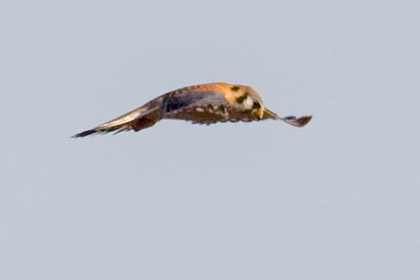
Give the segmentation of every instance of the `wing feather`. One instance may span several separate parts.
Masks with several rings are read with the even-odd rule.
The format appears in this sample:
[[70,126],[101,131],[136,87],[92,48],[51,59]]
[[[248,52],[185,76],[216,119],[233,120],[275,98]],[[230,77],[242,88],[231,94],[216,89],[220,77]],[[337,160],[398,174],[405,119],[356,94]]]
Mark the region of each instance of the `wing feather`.
[[94,134],[99,134],[99,133],[103,134],[111,132],[118,133],[123,131],[127,131],[132,129],[133,121],[137,118],[147,109],[143,106],[112,120],[102,124],[94,128],[75,134],[73,138],[83,137]]
[[137,131],[151,126],[161,119],[162,111],[162,102],[164,95],[149,102],[144,105],[121,116],[112,120],[102,124],[92,129],[87,130],[79,133],[73,136],[73,138],[84,137],[89,135],[98,134],[103,134],[111,132],[118,133],[125,131],[133,130]]

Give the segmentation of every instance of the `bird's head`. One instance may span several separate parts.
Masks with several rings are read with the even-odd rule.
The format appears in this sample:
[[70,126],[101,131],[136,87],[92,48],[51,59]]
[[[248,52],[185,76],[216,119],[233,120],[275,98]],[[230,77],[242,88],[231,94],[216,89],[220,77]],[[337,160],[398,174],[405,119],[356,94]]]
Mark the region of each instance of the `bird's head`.
[[232,94],[234,98],[235,106],[237,110],[245,113],[250,113],[258,119],[262,119],[263,117],[265,108],[261,98],[257,92],[252,88],[248,86],[238,85],[233,85],[230,89]]

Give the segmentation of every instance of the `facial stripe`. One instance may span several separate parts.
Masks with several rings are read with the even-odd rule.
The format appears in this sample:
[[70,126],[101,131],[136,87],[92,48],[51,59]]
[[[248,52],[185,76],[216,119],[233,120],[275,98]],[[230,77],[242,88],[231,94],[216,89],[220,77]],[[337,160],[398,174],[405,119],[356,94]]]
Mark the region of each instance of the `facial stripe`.
[[256,109],[260,109],[261,108],[261,104],[257,102],[254,102],[253,105],[253,107],[251,108]]
[[238,86],[233,86],[232,85],[231,90],[235,92],[239,91],[240,87]]
[[245,94],[242,95],[236,98],[236,101],[241,104],[249,97],[249,95],[246,91]]

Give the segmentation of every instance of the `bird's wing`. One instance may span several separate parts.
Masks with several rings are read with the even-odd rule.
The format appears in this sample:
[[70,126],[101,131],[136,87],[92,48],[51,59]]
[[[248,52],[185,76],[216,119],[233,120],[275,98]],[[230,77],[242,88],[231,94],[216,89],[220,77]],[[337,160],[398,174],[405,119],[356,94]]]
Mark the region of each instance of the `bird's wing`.
[[92,129],[87,130],[76,134],[72,138],[82,137],[94,134],[102,134],[111,132],[118,133],[124,131],[134,130],[137,131],[151,126],[161,119],[161,107],[163,96],[161,96],[153,100],[138,108],[108,122],[102,124]]
[[203,88],[187,88],[171,93],[163,100],[163,118],[185,120],[200,124],[209,124],[219,122],[229,121],[230,117],[229,113],[233,111],[231,104],[226,100],[225,95],[221,92],[216,90]]
[[266,108],[264,110],[264,114],[262,119],[278,119],[283,121],[286,122],[286,123],[297,127],[301,127],[306,125],[312,118],[312,116],[303,116],[299,118],[292,116],[281,117],[277,115],[277,114]]

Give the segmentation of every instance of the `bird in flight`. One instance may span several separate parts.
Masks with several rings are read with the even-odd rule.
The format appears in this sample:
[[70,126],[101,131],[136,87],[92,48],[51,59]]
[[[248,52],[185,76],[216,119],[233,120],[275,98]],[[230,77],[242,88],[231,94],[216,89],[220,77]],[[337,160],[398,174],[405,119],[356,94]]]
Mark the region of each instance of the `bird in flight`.
[[190,86],[171,91],[152,100],[140,107],[117,118],[93,128],[79,133],[73,136],[74,138],[97,134],[112,132],[116,133],[131,130],[138,131],[152,126],[157,122],[163,119],[177,119],[190,121],[200,124],[210,124],[218,122],[256,121],[270,119],[281,120],[289,124],[297,127],[301,127],[305,125],[311,120],[312,116],[305,116],[298,118],[294,116],[281,117],[276,114],[265,107],[259,94],[252,87],[241,85],[234,85],[226,83],[210,83]]

